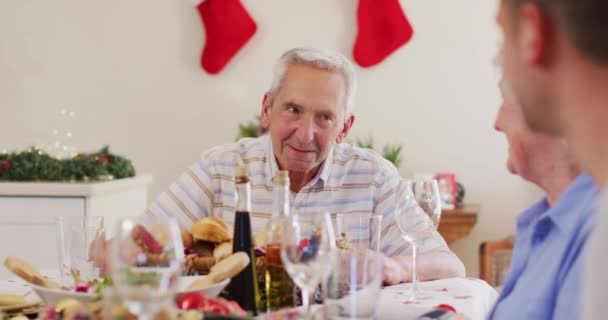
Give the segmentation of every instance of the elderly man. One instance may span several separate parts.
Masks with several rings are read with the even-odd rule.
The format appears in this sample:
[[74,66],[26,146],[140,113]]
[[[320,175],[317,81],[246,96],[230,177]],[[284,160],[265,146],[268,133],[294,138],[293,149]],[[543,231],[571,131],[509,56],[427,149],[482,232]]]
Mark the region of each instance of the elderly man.
[[585,245],[587,237],[592,229],[595,198],[598,192],[590,177],[579,169],[570,153],[566,144],[558,138],[533,132],[528,128],[521,111],[513,102],[505,83],[501,82],[503,101],[496,118],[495,129],[503,133],[509,145],[509,153],[507,164],[509,171],[535,184],[545,192],[545,197],[518,216],[516,237],[510,271],[490,319],[574,319],[578,318],[582,276],[582,260],[581,253]]
[[[598,184],[605,190],[608,180],[608,95],[608,4],[605,0],[501,0],[498,21],[502,28],[504,36],[504,58],[505,76],[513,86],[513,90],[528,123],[533,130],[563,136],[568,142],[582,167],[587,170]],[[582,318],[587,319],[605,318],[605,291],[608,284],[608,274],[603,269],[607,262],[606,253],[608,249],[608,192],[603,191],[598,209],[598,224],[590,239],[587,257],[585,290],[587,295],[582,298],[587,306]]]
[[[395,191],[400,178],[395,167],[373,151],[354,147],[343,143],[354,123],[353,109],[356,86],[355,70],[351,63],[340,54],[320,49],[298,48],[286,52],[278,62],[270,90],[264,96],[262,107],[262,125],[270,134],[254,139],[243,139],[238,142],[216,147],[204,153],[198,161],[188,169],[148,208],[148,213],[175,216],[184,228],[204,216],[216,215],[231,223],[234,218],[234,171],[237,166],[247,165],[252,183],[252,230],[261,230],[272,214],[272,178],[278,170],[288,170],[291,183],[291,203],[294,211],[302,214],[321,210],[333,213],[362,213],[379,214],[384,216],[382,250],[386,257],[384,279],[385,284],[395,284],[411,280],[411,272],[408,242],[404,241],[394,223]],[[419,260],[419,277],[423,280],[464,276],[464,267],[460,260],[449,250],[441,236],[436,232],[421,245]]]

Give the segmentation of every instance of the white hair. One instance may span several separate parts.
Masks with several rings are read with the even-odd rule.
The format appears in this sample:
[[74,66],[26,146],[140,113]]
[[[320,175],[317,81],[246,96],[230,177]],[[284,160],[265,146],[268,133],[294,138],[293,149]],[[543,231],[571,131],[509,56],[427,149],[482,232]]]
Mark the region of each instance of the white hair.
[[298,47],[290,50],[284,53],[279,59],[275,68],[274,75],[269,93],[269,97],[271,104],[282,85],[288,68],[291,64],[301,63],[315,68],[342,73],[346,81],[345,104],[344,108],[346,117],[352,113],[354,108],[357,85],[356,73],[353,64],[342,54],[327,49]]

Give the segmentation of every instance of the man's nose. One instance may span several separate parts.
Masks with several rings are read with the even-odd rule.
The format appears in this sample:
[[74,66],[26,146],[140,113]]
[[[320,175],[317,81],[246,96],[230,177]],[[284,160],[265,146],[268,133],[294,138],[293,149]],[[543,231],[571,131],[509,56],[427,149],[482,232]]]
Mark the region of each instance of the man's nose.
[[314,118],[310,116],[306,116],[300,120],[296,129],[296,136],[299,142],[303,144],[309,144],[314,140],[315,130]]
[[502,120],[505,107],[505,102],[503,101],[500,106],[497,113],[494,123],[494,129],[497,131],[502,132],[502,124],[503,120]]

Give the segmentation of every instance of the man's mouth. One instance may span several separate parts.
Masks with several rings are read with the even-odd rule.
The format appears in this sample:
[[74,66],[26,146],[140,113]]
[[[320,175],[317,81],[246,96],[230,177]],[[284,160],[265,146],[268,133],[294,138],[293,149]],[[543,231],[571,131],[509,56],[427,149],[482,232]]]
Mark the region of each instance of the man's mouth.
[[290,147],[290,148],[297,152],[305,153],[309,153],[316,152],[316,150],[315,149],[303,148],[298,148],[288,144],[286,145]]

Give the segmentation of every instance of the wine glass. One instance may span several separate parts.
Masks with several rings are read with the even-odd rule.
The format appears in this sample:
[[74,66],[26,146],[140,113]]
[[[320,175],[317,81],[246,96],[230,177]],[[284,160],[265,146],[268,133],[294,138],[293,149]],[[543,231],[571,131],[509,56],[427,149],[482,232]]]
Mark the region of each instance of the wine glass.
[[332,225],[331,216],[327,213],[299,213],[285,218],[283,225],[281,252],[281,258],[286,270],[296,285],[301,289],[302,295],[302,304],[306,311],[307,315],[310,315],[310,306],[312,295],[317,287],[322,281],[327,269],[333,264],[335,257],[335,238]]
[[152,319],[153,315],[164,307],[170,304],[175,293],[178,279],[181,273],[184,259],[184,251],[180,233],[177,223],[172,218],[148,218],[145,225],[134,219],[125,219],[120,221],[113,243],[111,254],[111,262],[112,278],[116,293],[130,312],[135,314],[142,320]]
[[412,250],[412,285],[409,297],[409,301],[428,298],[429,295],[420,291],[418,287],[417,270],[417,252],[420,241],[430,237],[436,229],[440,219],[441,211],[440,201],[437,180],[426,180],[413,182],[402,180],[399,184],[397,191],[397,207],[395,211],[395,217],[397,225],[402,234],[403,238],[411,244]]
[[336,239],[337,252],[336,256],[337,260],[327,284],[326,297],[326,314],[328,318],[337,319],[374,319],[376,314],[377,298],[380,293],[383,276],[383,255],[380,249],[382,225],[382,215],[367,213],[341,213],[336,215]]
[[437,179],[430,179],[428,180],[417,180],[412,182],[412,189],[416,201],[423,211],[427,214],[434,224],[435,229],[437,228],[441,215],[441,194],[439,190]]

